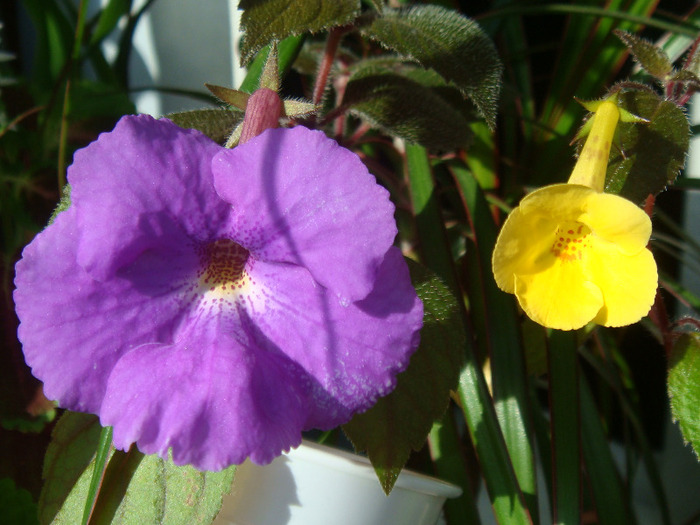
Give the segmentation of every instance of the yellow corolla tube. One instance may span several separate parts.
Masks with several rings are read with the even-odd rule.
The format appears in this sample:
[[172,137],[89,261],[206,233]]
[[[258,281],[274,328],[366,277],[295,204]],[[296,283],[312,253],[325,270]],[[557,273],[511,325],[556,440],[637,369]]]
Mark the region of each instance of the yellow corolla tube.
[[515,294],[522,308],[529,317],[543,326],[564,330],[578,329],[592,321],[605,326],[622,326],[637,322],[648,313],[654,300],[658,279],[655,261],[647,246],[651,233],[651,221],[645,212],[633,203],[619,196],[602,192],[609,153],[615,130],[621,114],[613,98],[590,106],[594,112],[588,137],[568,183],[543,187],[527,195],[507,218],[497,240],[492,259],[493,272],[498,286],[505,292]]

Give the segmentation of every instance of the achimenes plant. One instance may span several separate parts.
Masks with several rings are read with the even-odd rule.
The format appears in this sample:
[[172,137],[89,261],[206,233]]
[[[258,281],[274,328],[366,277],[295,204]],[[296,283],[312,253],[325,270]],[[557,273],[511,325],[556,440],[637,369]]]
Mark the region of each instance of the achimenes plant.
[[[348,112],[363,120],[357,131],[366,132],[369,123],[397,137],[444,149],[463,146],[468,140],[466,99],[493,125],[501,66],[491,42],[473,21],[447,9],[432,6],[390,9],[377,2],[363,12],[359,1],[322,2],[242,1],[245,62],[267,44],[259,70],[253,63],[247,91],[211,86],[210,90],[233,107],[171,115],[170,121],[130,115],[74,156],[63,201],[48,227],[26,247],[16,269],[14,297],[25,358],[51,398],[70,411],[60,419],[46,461],[47,480],[39,507],[42,521],[75,522],[143,519],[176,523],[207,522],[216,514],[233,475],[233,466],[247,459],[263,464],[300,443],[303,430],[337,428],[362,411],[374,422],[386,411],[401,415],[384,426],[356,424],[346,432],[371,452],[387,493],[412,450],[422,447],[434,421],[443,414],[459,375],[464,334],[455,299],[429,271],[409,268],[396,245],[397,227],[390,192],[377,183],[358,156],[312,126],[342,130]],[[305,32],[330,31],[310,101],[279,100],[280,75],[299,51]],[[324,96],[341,38],[350,33],[377,43],[386,54],[358,58],[338,76],[346,81],[333,105]],[[441,124],[449,124],[456,133],[434,134]],[[105,428],[100,435],[97,421],[78,412],[94,413]],[[419,407],[413,401],[418,391],[425,401]],[[421,342],[421,326],[432,329]],[[178,501],[196,502],[183,511]]]

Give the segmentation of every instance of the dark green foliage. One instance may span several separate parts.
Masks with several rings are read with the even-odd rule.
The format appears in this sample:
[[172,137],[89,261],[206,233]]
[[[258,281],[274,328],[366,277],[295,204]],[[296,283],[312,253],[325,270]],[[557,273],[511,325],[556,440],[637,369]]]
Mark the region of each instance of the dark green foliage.
[[674,345],[669,365],[668,386],[669,395],[671,399],[671,408],[674,419],[678,421],[685,440],[691,444],[696,454],[700,454],[700,422],[698,418],[698,408],[700,404],[700,334],[696,332],[683,334]]
[[665,189],[667,185],[673,182],[684,164],[689,142],[689,124],[682,109],[672,102],[668,101],[649,91],[629,91],[620,94],[621,106],[632,113],[649,121],[648,123],[620,123],[620,149],[611,151],[611,156],[606,178],[605,191],[619,194],[635,202],[641,202],[650,194],[655,195]]
[[241,42],[241,60],[243,64],[249,63],[253,58],[255,53],[274,40],[282,40],[290,36],[308,32],[314,33],[351,22],[359,13],[360,4],[358,0],[241,0],[237,6],[244,11],[241,17],[241,23],[245,33],[244,37]]
[[343,429],[358,451],[366,451],[376,471],[383,489],[388,495],[412,451],[422,447],[433,423],[443,415],[449,400],[449,391],[456,388],[466,338],[456,299],[438,277],[423,266],[409,260],[412,280],[424,306],[424,324],[421,334],[421,344],[412,357],[408,369],[398,376],[397,386],[393,392],[380,400],[368,411],[355,416]]
[[363,34],[397,53],[405,59],[416,61],[424,67],[433,69],[447,80],[454,83],[462,92],[472,100],[492,128],[495,124],[495,120],[502,69],[500,60],[493,44],[476,22],[454,11],[432,5],[397,9],[386,9],[367,26],[363,28]]
[[615,33],[625,44],[641,67],[654,77],[660,80],[666,79],[672,71],[673,67],[667,55],[661,50],[650,42],[633,34],[620,30],[616,30]]
[[349,107],[351,111],[389,134],[414,142],[434,150],[448,150],[467,147],[471,134],[466,119],[439,91],[400,74],[395,73],[383,68],[371,66],[357,69],[351,76],[346,88],[343,105]]
[[236,110],[214,109],[204,109],[175,113],[165,116],[179,126],[188,129],[195,129],[203,133],[222,146],[236,125],[243,121],[243,112]]

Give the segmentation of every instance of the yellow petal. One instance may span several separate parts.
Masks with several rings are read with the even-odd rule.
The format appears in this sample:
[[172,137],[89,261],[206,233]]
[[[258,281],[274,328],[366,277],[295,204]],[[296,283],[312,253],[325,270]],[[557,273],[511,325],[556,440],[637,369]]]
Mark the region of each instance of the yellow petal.
[[492,268],[496,282],[500,289],[508,293],[515,293],[515,275],[537,273],[541,267],[550,265],[552,261],[551,246],[557,224],[553,223],[544,216],[537,213],[523,214],[519,206],[513,210],[505,222],[498,237],[492,256]]
[[534,213],[546,215],[556,222],[565,222],[578,221],[579,217],[586,212],[586,204],[590,198],[601,194],[585,186],[570,184],[556,184],[543,187],[529,194],[521,201],[520,206],[523,213],[528,214]]
[[591,248],[592,255],[589,261],[589,268],[592,278],[602,291],[604,306],[593,321],[599,324],[616,327],[632,324],[638,321],[648,313],[654,301],[658,283],[657,267],[651,252],[645,248],[633,256],[622,253],[614,244],[598,239],[594,239]]
[[585,224],[594,231],[595,235],[618,246],[623,253],[630,255],[636,254],[647,246],[650,237],[652,228],[651,222],[647,214],[635,204],[628,200],[613,194],[600,193],[589,196],[584,206],[585,213],[579,217],[579,221]]
[[547,269],[531,275],[520,275],[516,277],[515,293],[523,310],[532,320],[546,327],[564,330],[579,329],[595,318],[604,304],[603,295],[599,287],[590,280],[583,265],[576,261],[563,261],[555,257],[554,263]]

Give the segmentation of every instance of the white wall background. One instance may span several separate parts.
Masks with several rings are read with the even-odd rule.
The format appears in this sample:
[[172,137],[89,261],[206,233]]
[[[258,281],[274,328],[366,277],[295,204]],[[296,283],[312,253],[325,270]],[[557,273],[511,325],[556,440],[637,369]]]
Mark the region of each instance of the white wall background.
[[[226,86],[237,87],[243,79],[244,72],[238,64],[239,14],[235,0],[211,0],[203,1],[181,0],[160,0],[153,3],[137,26],[134,41],[134,49],[130,62],[130,85],[135,88],[159,87],[185,89],[206,92],[205,82]],[[134,98],[139,112],[160,116],[167,113],[203,107],[202,101],[183,96],[168,94],[156,91],[145,91],[134,94]],[[136,3],[142,5],[144,0]]]

